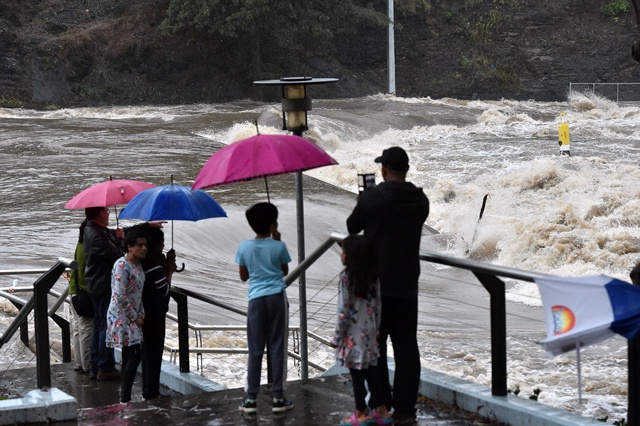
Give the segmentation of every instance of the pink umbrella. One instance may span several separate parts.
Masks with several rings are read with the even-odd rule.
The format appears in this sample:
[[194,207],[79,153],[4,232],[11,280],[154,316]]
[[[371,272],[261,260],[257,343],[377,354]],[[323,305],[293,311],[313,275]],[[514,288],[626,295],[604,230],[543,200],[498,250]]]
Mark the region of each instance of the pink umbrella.
[[[72,209],[82,209],[90,207],[106,207],[115,206],[128,203],[133,197],[143,190],[156,186],[147,182],[132,180],[113,180],[110,175],[109,180],[92,186],[80,192],[65,204],[65,208]],[[115,209],[117,221],[117,208]]]
[[277,175],[308,170],[319,167],[338,164],[335,160],[319,147],[313,143],[301,137],[292,135],[270,135],[256,134],[258,135],[237,141],[220,149],[210,157],[199,173],[191,189],[203,189],[230,183],[264,177],[267,191],[267,197],[269,201],[267,176]]

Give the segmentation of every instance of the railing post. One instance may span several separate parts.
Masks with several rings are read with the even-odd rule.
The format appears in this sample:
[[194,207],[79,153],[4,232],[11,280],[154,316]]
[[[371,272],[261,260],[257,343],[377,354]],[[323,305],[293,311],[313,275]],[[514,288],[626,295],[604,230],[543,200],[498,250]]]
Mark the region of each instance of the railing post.
[[25,322],[20,325],[20,339],[25,346],[28,347],[29,343],[28,324]]
[[48,305],[47,300],[48,292],[46,288],[42,288],[42,286],[38,286],[38,280],[34,285],[34,322],[36,349],[37,383],[38,389],[51,388],[51,372],[49,346],[48,323]]
[[189,336],[188,319],[189,321],[188,313],[187,296],[176,292],[172,292],[171,295],[176,302],[177,306],[178,330],[179,354],[179,371],[182,373],[187,373],[190,371],[189,364]]
[[72,362],[71,351],[71,340],[70,325],[68,321],[62,318],[56,314],[50,311],[49,314],[54,322],[60,327],[61,331],[62,345],[62,349],[63,363]]
[[47,388],[51,388],[51,374],[49,346],[48,313],[48,302],[47,304],[48,293],[58,279],[69,265],[75,270],[78,264],[74,261],[60,259],[51,269],[34,282],[33,306],[34,312],[34,332],[36,344],[37,378],[37,385],[39,389]]
[[496,276],[473,271],[474,274],[488,291],[490,295],[491,341],[492,365],[492,395],[497,396],[507,396],[507,389],[506,324],[506,307],[505,286],[504,282],[497,278]]

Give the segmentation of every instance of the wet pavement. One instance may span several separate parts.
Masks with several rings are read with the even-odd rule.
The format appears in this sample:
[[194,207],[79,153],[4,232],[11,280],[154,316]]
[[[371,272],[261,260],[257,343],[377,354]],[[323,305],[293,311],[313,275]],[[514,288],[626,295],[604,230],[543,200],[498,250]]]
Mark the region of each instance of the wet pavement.
[[[311,379],[306,384],[300,381],[288,382],[285,395],[294,402],[294,409],[282,414],[272,414],[271,401],[268,389],[264,385],[258,399],[258,414],[246,415],[237,410],[243,396],[243,389],[233,389],[195,395],[182,395],[164,388],[164,392],[171,397],[161,397],[151,400],[143,400],[141,396],[141,378],[137,376],[132,393],[133,401],[127,404],[120,404],[118,397],[119,381],[101,382],[90,379],[88,374],[76,373],[70,363],[52,365],[52,386],[76,398],[79,408],[77,421],[57,422],[56,425],[175,425],[260,425],[264,424],[285,425],[336,425],[353,410],[353,400],[351,384],[346,376],[333,376]],[[397,419],[395,425],[495,425],[499,424],[469,413],[424,398],[418,404],[416,419]],[[21,371],[9,370],[4,372],[0,381],[0,391],[5,395],[21,396],[36,388],[35,368]],[[16,393],[15,388],[24,390]]]

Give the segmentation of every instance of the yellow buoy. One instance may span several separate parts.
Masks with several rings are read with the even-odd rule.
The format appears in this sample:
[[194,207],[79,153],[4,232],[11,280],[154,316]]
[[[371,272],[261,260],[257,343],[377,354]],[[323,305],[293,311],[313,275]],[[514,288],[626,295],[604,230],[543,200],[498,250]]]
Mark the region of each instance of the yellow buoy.
[[564,120],[564,111],[561,115],[561,121],[558,126],[558,139],[559,149],[561,155],[570,155],[570,143],[569,126]]

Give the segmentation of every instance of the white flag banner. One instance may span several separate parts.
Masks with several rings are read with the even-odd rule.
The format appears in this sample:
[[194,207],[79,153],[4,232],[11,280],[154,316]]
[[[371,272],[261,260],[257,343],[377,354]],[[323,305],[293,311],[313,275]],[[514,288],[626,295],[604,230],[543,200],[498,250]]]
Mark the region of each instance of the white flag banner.
[[547,338],[541,342],[547,354],[551,357],[582,347],[598,343],[618,333],[628,338],[634,337],[640,328],[640,287],[603,275],[582,277],[547,277],[536,279],[541,296],[547,329]]

